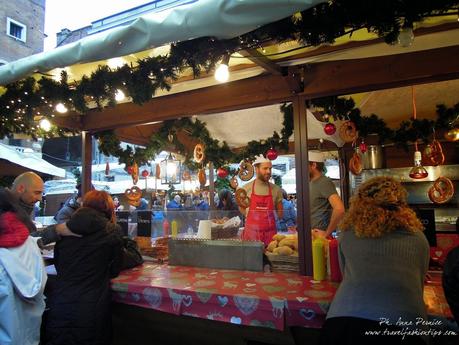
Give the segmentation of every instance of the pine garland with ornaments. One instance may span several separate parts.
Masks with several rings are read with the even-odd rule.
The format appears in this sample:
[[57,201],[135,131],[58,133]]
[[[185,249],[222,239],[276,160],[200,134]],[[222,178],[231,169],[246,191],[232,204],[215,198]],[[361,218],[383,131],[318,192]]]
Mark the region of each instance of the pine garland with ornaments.
[[[275,160],[280,153],[289,151],[288,141],[293,132],[293,106],[289,103],[280,105],[280,110],[283,114],[283,126],[280,133],[274,132],[271,137],[261,140],[252,140],[243,148],[236,151],[231,150],[226,142],[221,142],[211,137],[205,123],[197,119],[185,118],[165,121],[160,129],[151,137],[148,145],[144,148],[129,146],[125,149],[121,149],[121,142],[111,130],[97,134],[99,141],[99,147],[102,153],[118,157],[120,162],[129,166],[136,162],[141,165],[146,163],[162,151],[167,150],[176,152],[184,157],[184,164],[191,170],[195,171],[208,163],[212,163],[217,170],[217,176],[222,179],[227,179],[228,175],[233,176],[236,171],[230,171],[227,164],[253,159],[256,155],[263,153],[269,160]],[[323,113],[328,121],[332,118],[339,120],[350,120],[355,126],[361,141],[353,143],[359,146],[362,153],[366,151],[365,139],[370,135],[377,135],[381,143],[391,142],[401,147],[407,148],[408,144],[420,140],[426,143],[432,141],[434,130],[445,130],[453,136],[456,135],[452,141],[458,140],[459,103],[450,108],[443,105],[437,105],[437,120],[415,119],[403,121],[397,129],[390,129],[384,121],[375,114],[364,116],[356,106],[352,98],[336,97],[328,97],[314,100],[308,105],[318,114]],[[204,161],[198,164],[193,158],[193,148],[187,147],[180,141],[178,134],[182,130],[188,137],[202,144],[204,148]]]
[[[312,100],[310,106],[314,109],[316,114],[322,114],[323,120],[328,122],[331,119],[344,121],[349,120],[355,125],[359,137],[363,140],[370,135],[377,135],[380,143],[393,143],[398,146],[407,149],[409,144],[418,141],[427,143],[433,140],[436,132],[441,130],[446,131],[445,138],[450,141],[458,141],[457,134],[459,123],[459,102],[449,109],[443,104],[437,106],[436,112],[437,116],[437,120],[419,119],[411,118],[401,122],[398,128],[394,129],[389,128],[383,119],[374,114],[368,116],[362,115],[360,109],[356,108],[353,98],[339,97],[324,97],[324,98]],[[331,135],[335,133],[336,128],[328,133],[327,126],[334,125],[332,121],[323,127],[326,134]],[[354,144],[359,145],[362,151],[366,151],[366,145],[362,142]]]
[[[279,151],[288,152],[288,141],[293,132],[293,112],[291,107],[284,104],[280,106],[284,117],[281,135],[275,131],[271,137],[259,141],[253,140],[248,143],[246,147],[236,151],[231,150],[227,143],[212,138],[204,122],[197,119],[185,118],[164,121],[160,129],[150,137],[149,144],[145,148],[129,146],[124,150],[121,146],[121,142],[112,131],[107,131],[96,134],[99,142],[99,149],[103,154],[118,157],[120,163],[124,163],[129,166],[135,163],[141,165],[146,163],[162,151],[167,150],[172,151],[184,157],[184,165],[194,172],[208,163],[213,163],[215,168],[222,168],[228,164],[241,161],[245,159],[252,159],[261,152],[273,160],[278,157]],[[187,147],[180,141],[179,136],[181,132],[203,145],[204,149],[204,160],[198,164],[193,158],[193,148]],[[233,173],[227,168],[229,174]],[[219,172],[223,175],[223,171]]]

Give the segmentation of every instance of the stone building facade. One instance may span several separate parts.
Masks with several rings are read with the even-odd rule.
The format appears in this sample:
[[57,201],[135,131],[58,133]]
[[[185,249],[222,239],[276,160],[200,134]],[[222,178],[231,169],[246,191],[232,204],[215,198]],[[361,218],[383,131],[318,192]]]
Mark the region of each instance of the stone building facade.
[[44,35],[45,12],[46,0],[0,0],[0,64],[4,64],[43,51],[45,34]]

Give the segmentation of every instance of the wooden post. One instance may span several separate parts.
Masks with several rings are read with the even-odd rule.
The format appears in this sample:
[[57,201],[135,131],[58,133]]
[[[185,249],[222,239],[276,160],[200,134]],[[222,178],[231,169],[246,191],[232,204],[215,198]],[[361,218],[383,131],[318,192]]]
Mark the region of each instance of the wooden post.
[[339,166],[340,179],[341,199],[342,199],[346,209],[349,207],[349,173],[347,167],[347,163],[346,152],[344,147],[338,148]]
[[214,167],[212,162],[210,162],[208,166],[209,172],[209,202],[210,210],[213,211],[216,209],[215,204],[215,197],[214,193],[215,193],[214,174]]
[[82,131],[82,172],[81,176],[82,190],[82,195],[91,190],[92,180],[91,176],[92,174],[92,135],[86,131]]
[[300,275],[305,275],[312,276],[313,272],[312,257],[311,227],[310,222],[309,187],[309,173],[308,150],[307,123],[305,97],[298,96],[293,99],[293,112],[294,129],[295,151],[296,180],[297,200],[297,216],[299,263]]

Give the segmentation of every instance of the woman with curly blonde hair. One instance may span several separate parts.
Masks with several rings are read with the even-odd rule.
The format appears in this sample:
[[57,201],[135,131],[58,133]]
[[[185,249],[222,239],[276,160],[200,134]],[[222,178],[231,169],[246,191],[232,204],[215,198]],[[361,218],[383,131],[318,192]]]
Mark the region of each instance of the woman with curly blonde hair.
[[362,343],[381,344],[425,344],[421,336],[402,336],[404,331],[423,331],[419,320],[427,320],[426,311],[423,299],[423,284],[429,261],[429,245],[423,233],[423,228],[419,220],[407,204],[407,191],[392,177],[375,177],[361,185],[351,200],[350,208],[340,225],[339,252],[343,280],[328,311],[327,319],[322,330],[321,344],[358,344]]

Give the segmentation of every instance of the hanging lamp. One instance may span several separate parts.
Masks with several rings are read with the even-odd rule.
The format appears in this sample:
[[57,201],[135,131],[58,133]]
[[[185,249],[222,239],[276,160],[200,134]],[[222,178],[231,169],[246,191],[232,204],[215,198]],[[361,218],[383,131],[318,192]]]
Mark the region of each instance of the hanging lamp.
[[[417,137],[415,140],[415,142],[414,165],[411,169],[409,173],[409,177],[413,179],[422,179],[428,176],[428,174],[427,170],[423,167],[421,162],[422,158],[422,154],[418,149]],[[413,86],[411,87],[412,93],[413,115],[413,119],[416,119],[416,106],[414,88]]]

